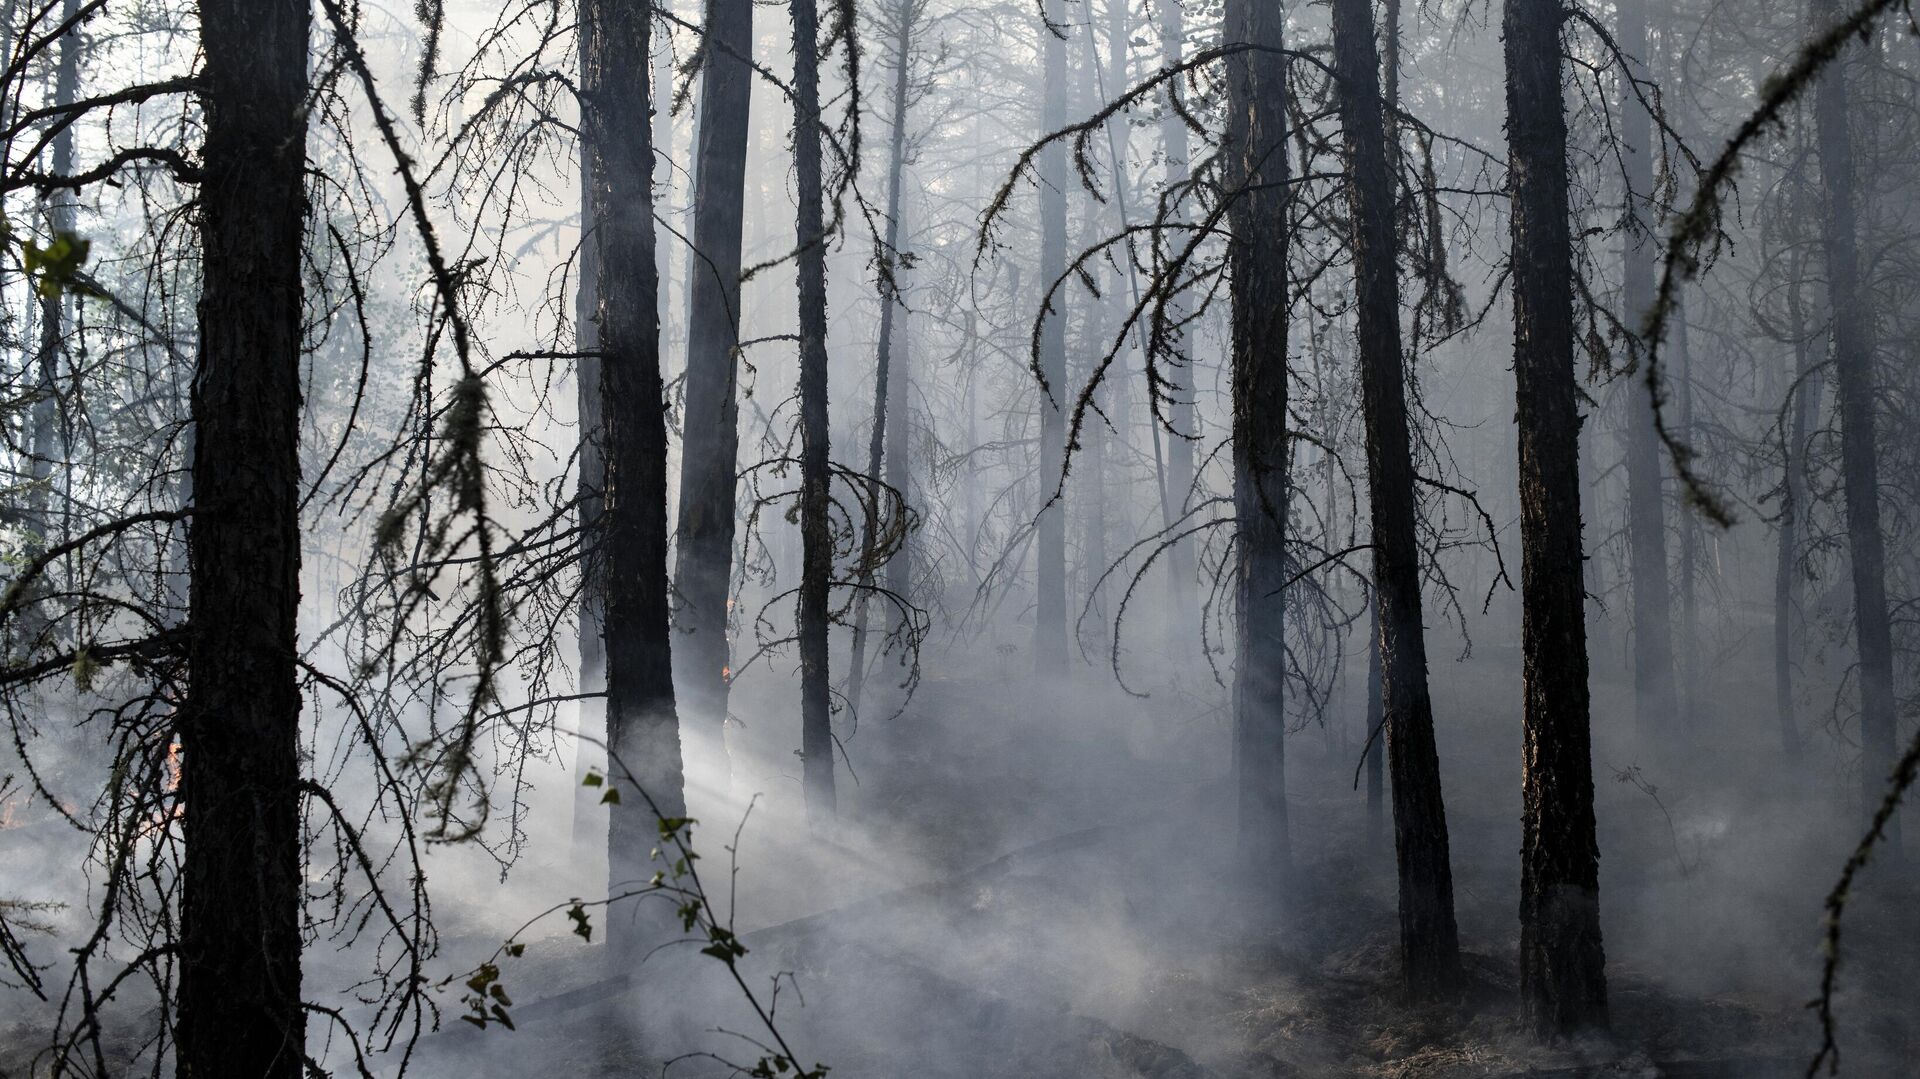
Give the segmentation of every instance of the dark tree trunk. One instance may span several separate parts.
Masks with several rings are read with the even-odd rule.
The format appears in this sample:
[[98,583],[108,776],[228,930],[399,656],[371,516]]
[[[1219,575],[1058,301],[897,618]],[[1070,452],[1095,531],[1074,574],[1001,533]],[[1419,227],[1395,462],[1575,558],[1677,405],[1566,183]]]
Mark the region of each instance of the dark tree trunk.
[[[613,784],[640,786],[665,816],[684,816],[683,766],[671,670],[667,547],[667,441],[660,364],[656,252],[653,217],[650,82],[647,64],[652,10],[638,0],[589,0],[583,7],[582,94],[584,135],[592,157],[590,206],[598,274],[599,393],[604,435],[605,487],[598,543],[604,574],[607,738]],[[644,886],[654,871],[650,851],[658,843],[658,824],[645,799],[628,795],[611,806],[608,845],[610,895]],[[622,956],[633,957],[659,942],[629,911],[609,913],[610,942]]]
[[[889,276],[880,281],[881,317],[876,351],[874,411],[869,441],[867,476],[877,480],[886,468],[888,485],[893,485],[895,469],[902,475],[894,489],[905,497],[904,420],[889,430],[889,412],[901,421],[900,413],[893,409],[893,396],[905,389],[904,378],[894,387],[892,366],[896,320],[903,312],[896,289],[906,268],[895,259],[900,237],[901,188],[906,146],[905,126],[911,83],[911,53],[919,0],[905,0],[884,10],[884,16],[894,20],[892,49],[893,79],[890,102],[891,132],[889,142],[885,225],[881,257],[892,261]],[[847,694],[848,705],[858,714],[866,672],[869,625],[869,594],[874,584],[883,489],[871,484],[865,516]]]
[[[1037,521],[1035,660],[1038,674],[1051,677],[1063,672],[1067,659],[1066,621],[1065,498],[1047,502],[1061,482],[1065,465],[1067,388],[1065,331],[1067,323],[1066,287],[1054,295],[1051,311],[1041,312],[1040,371],[1047,384],[1038,404],[1040,415],[1040,448],[1037,490],[1043,503]],[[1068,173],[1065,144],[1056,139],[1041,152],[1039,164],[1040,286],[1043,296],[1066,270],[1066,187],[1073,182]],[[1042,0],[1046,22],[1041,26],[1043,62],[1041,124],[1044,136],[1065,127],[1068,96],[1065,43],[1058,34],[1068,31],[1061,0]]]
[[794,149],[798,204],[799,389],[801,434],[801,496],[802,567],[797,616],[802,688],[802,737],[803,785],[808,814],[817,825],[829,822],[835,814],[835,771],[829,683],[829,597],[832,561],[829,460],[826,277],[819,87],[818,14],[814,0],[793,0],[794,104]]
[[[598,319],[598,264],[592,214],[592,155],[584,140],[581,145],[581,242],[576,260],[575,347],[579,438],[579,521],[582,532],[582,569],[579,626],[579,691],[584,694],[605,693],[604,596],[604,568],[599,542],[605,480],[604,437],[601,401]],[[579,702],[575,754],[572,836],[573,862],[583,878],[589,878],[604,857],[606,818],[599,801],[602,791],[583,782],[585,776],[605,766],[606,713],[603,699],[584,699]]]
[[1358,352],[1366,430],[1379,660],[1385,731],[1391,758],[1403,973],[1409,990],[1420,997],[1452,989],[1461,976],[1452,891],[1448,840],[1424,645],[1416,502],[1401,344],[1393,176],[1389,165],[1370,0],[1332,0],[1333,60],[1345,146],[1357,294]]
[[1228,57],[1226,142],[1229,215],[1234,498],[1238,527],[1236,656],[1233,692],[1239,853],[1250,880],[1271,883],[1284,874],[1290,862],[1285,767],[1284,523],[1287,511],[1287,477],[1288,183],[1282,14],[1278,5],[1262,0],[1230,0],[1224,12],[1224,43],[1251,47]]
[[[1623,387],[1627,438],[1628,525],[1633,639],[1633,672],[1638,730],[1642,735],[1671,734],[1678,714],[1674,667],[1661,450],[1653,416],[1653,403],[1646,380],[1632,377]],[[1654,299],[1654,223],[1644,204],[1653,194],[1651,118],[1623,73],[1620,106],[1627,209],[1634,223],[1625,237],[1622,322],[1637,327]],[[1648,54],[1646,0],[1621,0],[1616,39],[1628,57],[1642,61]],[[1639,357],[1642,346],[1636,339],[1632,351]]]
[[304,1073],[304,1015],[301,1002],[302,860],[299,745],[301,697],[296,678],[300,551],[300,377],[309,4],[304,0],[201,0],[200,9],[206,127],[202,151],[200,339],[193,393],[195,514],[190,532],[189,688],[181,716],[185,853],[179,951],[178,1073],[196,1079],[296,1079]]
[[[1195,372],[1191,355],[1191,336],[1185,324],[1187,306],[1176,297],[1167,303],[1167,318],[1174,327],[1169,346],[1174,354],[1185,359],[1186,368],[1169,371],[1167,420],[1172,429],[1167,444],[1165,501],[1170,509],[1168,525],[1176,521],[1190,497],[1195,475],[1194,440],[1196,436],[1194,398]],[[1188,648],[1200,632],[1194,590],[1195,560],[1192,542],[1182,540],[1167,550],[1171,613],[1167,621],[1170,634]],[[1166,188],[1170,191],[1184,187],[1190,180],[1190,153],[1188,128],[1169,101],[1162,104],[1161,139],[1166,161]],[[1159,5],[1164,67],[1171,69],[1183,63],[1185,28],[1180,0],[1168,0]],[[1169,81],[1164,92],[1170,97],[1178,91],[1178,82]]]
[[[1854,155],[1845,59],[1830,64],[1818,78],[1814,103],[1815,139],[1821,167],[1823,199],[1820,234],[1826,262],[1837,402],[1839,411],[1846,522],[1854,596],[1860,684],[1863,806],[1868,813],[1880,804],[1893,763],[1895,723],[1890,622],[1886,595],[1884,542],[1880,522],[1876,438],[1873,310],[1859,266]],[[1838,17],[1834,0],[1811,0],[1811,22],[1822,31]],[[1898,816],[1888,823],[1888,848],[1897,852],[1902,848]]]
[[1607,1024],[1607,997],[1598,903],[1598,852],[1594,816],[1582,568],[1577,395],[1574,370],[1567,139],[1562,93],[1561,5],[1555,0],[1505,0],[1503,19],[1506,57],[1516,381],[1523,562],[1523,676],[1524,680],[1523,827],[1520,966],[1523,1009],[1529,1026],[1544,1037]]
[[746,62],[753,49],[752,0],[706,0],[707,53],[702,72],[697,136],[692,259],[690,263],[685,413],[677,525],[675,683],[686,722],[691,773],[724,786],[731,781],[724,743],[728,701],[731,556],[735,537],[738,442],[737,362],[745,177],[752,73]]

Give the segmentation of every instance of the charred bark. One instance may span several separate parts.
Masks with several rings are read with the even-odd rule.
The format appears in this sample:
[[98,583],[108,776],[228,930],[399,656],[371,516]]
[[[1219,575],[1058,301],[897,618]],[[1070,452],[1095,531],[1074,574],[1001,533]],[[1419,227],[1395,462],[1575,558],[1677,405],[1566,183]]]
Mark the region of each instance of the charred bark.
[[710,764],[716,783],[727,785],[730,771],[724,745],[730,673],[729,609],[736,516],[738,439],[737,369],[746,165],[752,74],[746,61],[753,48],[751,0],[706,0],[707,49],[703,63],[696,149],[693,237],[694,258],[690,261],[685,412],[677,522],[675,684],[687,731],[690,764]]
[[[576,261],[578,282],[575,300],[576,389],[579,432],[578,518],[582,536],[582,570],[579,621],[579,689],[582,694],[604,694],[606,688],[604,630],[604,573],[599,544],[605,471],[597,324],[599,271],[592,217],[592,154],[584,139],[581,145],[581,239]],[[604,857],[605,816],[599,805],[600,791],[584,782],[585,776],[605,767],[606,714],[603,699],[587,698],[579,703],[575,749],[575,781],[572,829],[573,862],[584,877]]]
[[794,149],[798,204],[799,388],[801,435],[801,498],[802,567],[797,616],[802,689],[802,731],[803,787],[809,817],[818,825],[829,823],[835,814],[835,769],[829,682],[829,595],[833,556],[830,520],[826,281],[824,207],[820,122],[818,16],[815,0],[794,0],[792,7],[794,64]]
[[[650,55],[651,8],[637,0],[589,0],[582,6],[582,131],[591,155],[590,205],[597,267],[597,311],[605,481],[598,547],[604,574],[607,738],[612,781],[641,787],[664,816],[684,816],[683,766],[672,676],[667,550],[667,441],[660,362],[656,249],[653,218],[650,80],[647,65],[634,59]],[[610,895],[644,886],[653,873],[651,854],[660,830],[646,799],[626,796],[610,806],[608,845]],[[658,942],[638,919],[614,913],[610,942],[619,954],[632,958]]]
[[1418,997],[1451,990],[1460,980],[1460,959],[1453,901],[1448,836],[1424,646],[1415,485],[1403,368],[1394,201],[1370,0],[1332,0],[1333,63],[1346,160],[1357,298],[1357,342],[1366,433],[1382,713],[1391,766],[1398,881],[1402,969],[1407,988]]
[[188,690],[180,718],[185,849],[179,947],[178,1073],[197,1079],[295,1079],[304,1074],[304,1014],[301,1001],[302,866],[297,615],[300,595],[299,458],[309,5],[303,0],[201,0],[205,125],[200,203],[202,281],[198,312],[200,338],[193,391],[195,513],[189,536]]
[[1249,47],[1227,58],[1226,197],[1232,200],[1229,218],[1234,501],[1237,520],[1236,637],[1233,701],[1239,851],[1243,869],[1254,882],[1273,882],[1290,864],[1285,773],[1285,526],[1288,493],[1286,445],[1289,215],[1283,15],[1278,5],[1264,0],[1230,0],[1224,12],[1224,42]]
[[1505,0],[1503,12],[1509,154],[1516,384],[1523,561],[1523,829],[1520,956],[1522,1004],[1527,1024],[1540,1036],[1555,1036],[1608,1023],[1606,984],[1598,905],[1598,850],[1595,832],[1582,569],[1577,394],[1575,378],[1566,121],[1562,99],[1561,5],[1553,0]]

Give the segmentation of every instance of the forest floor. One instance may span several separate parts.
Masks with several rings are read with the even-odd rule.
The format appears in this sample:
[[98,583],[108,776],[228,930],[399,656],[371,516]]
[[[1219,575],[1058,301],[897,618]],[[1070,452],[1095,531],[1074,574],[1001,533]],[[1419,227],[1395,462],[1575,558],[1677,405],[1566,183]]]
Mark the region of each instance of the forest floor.
[[[1231,811],[1220,695],[1197,670],[1192,690],[1131,699],[1105,679],[1040,687],[1011,670],[1025,658],[1002,650],[999,664],[923,685],[905,716],[860,732],[860,783],[843,780],[843,828],[830,841],[808,835],[776,749],[789,732],[767,723],[765,758],[745,747],[735,773],[768,791],[740,843],[740,924],[758,980],[785,971],[777,1020],[805,1063],[827,1062],[835,1079],[963,1076],[1259,1079],[1348,1076],[1436,1079],[1518,1076],[1766,1079],[1804,1074],[1820,1035],[1806,1004],[1819,986],[1821,901],[1853,837],[1831,776],[1801,775],[1741,724],[1761,721],[1705,692],[1684,754],[1636,754],[1614,690],[1596,678],[1596,761],[1613,1028],[1609,1035],[1542,1047],[1519,1029],[1516,974],[1520,740],[1514,676],[1500,657],[1434,667],[1467,992],[1448,1006],[1410,1005],[1398,990],[1391,834],[1370,834],[1365,797],[1353,789],[1360,734],[1309,728],[1289,741],[1294,867],[1289,895],[1252,904],[1222,886]],[[607,982],[576,939],[543,939],[505,973],[519,1000],[519,1032],[457,1030],[424,1046],[425,1074],[625,1073],[697,1045],[750,1063],[758,1053],[723,1031],[751,1032],[751,1017],[718,981],[717,963],[665,960]],[[1864,889],[1851,917],[1840,1007],[1846,1076],[1916,1075],[1916,909],[1913,890]],[[608,1012],[643,1019],[644,1035],[608,1056]],[[709,1059],[679,1061],[671,1075],[728,1074]]]

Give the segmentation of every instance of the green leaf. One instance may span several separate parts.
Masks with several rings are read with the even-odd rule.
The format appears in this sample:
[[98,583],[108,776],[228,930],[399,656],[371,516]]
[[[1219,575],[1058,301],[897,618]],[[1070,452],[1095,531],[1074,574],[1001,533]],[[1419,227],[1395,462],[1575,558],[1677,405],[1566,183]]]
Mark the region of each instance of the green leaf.
[[615,805],[620,804],[621,799],[618,788],[609,787],[605,792],[600,800],[600,804],[611,804]]
[[30,276],[38,274],[37,290],[42,297],[56,297],[64,291],[84,295],[97,294],[98,290],[83,281],[83,269],[90,251],[90,241],[71,231],[63,230],[56,233],[52,242],[44,248],[29,238],[22,242],[25,269]]
[[582,778],[582,785],[588,787],[601,787],[604,783],[604,776],[596,772],[590,772]]
[[577,903],[567,910],[568,917],[574,922],[573,933],[590,942],[591,938],[591,927],[588,916],[583,904]]

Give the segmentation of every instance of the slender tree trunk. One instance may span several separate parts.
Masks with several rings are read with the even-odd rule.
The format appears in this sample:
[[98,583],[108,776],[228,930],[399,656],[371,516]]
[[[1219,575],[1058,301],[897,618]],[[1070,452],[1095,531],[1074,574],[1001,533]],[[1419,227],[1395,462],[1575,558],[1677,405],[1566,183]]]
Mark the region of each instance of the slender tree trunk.
[[[875,363],[875,402],[869,444],[867,476],[878,481],[884,467],[903,454],[892,452],[893,434],[904,433],[904,425],[896,423],[897,432],[890,432],[888,424],[894,390],[890,382],[896,321],[901,306],[896,289],[906,268],[896,260],[900,235],[901,190],[906,144],[905,126],[911,80],[911,51],[917,0],[906,0],[884,13],[895,20],[892,62],[895,66],[890,102],[891,133],[889,141],[885,228],[880,257],[891,261],[890,274],[880,282],[881,316]],[[869,625],[869,593],[875,583],[880,507],[885,493],[879,485],[871,483],[865,515],[847,692],[848,705],[858,714],[866,672]],[[905,487],[895,487],[904,498]]]
[[1567,137],[1562,94],[1561,4],[1555,0],[1504,0],[1512,244],[1523,581],[1524,748],[1520,966],[1523,1011],[1536,1034],[1553,1036],[1608,1023],[1606,984],[1600,924],[1582,574],[1577,396],[1574,371]]
[[195,515],[190,532],[189,688],[181,716],[185,853],[179,949],[178,1073],[197,1079],[296,1079],[303,1075],[305,1021],[301,1001],[302,858],[299,738],[302,701],[296,678],[301,539],[298,519],[302,286],[309,6],[306,0],[201,0],[200,11],[206,132],[202,150],[200,343],[193,391]]
[[[59,366],[65,343],[68,298],[63,291],[40,295],[39,341],[35,359],[35,395],[29,418],[29,481],[25,499],[29,523],[24,551],[29,558],[37,556],[59,528],[51,511],[56,462],[66,464],[68,448],[59,393]],[[81,46],[77,29],[59,39],[52,101],[57,107],[71,104],[77,97]],[[50,236],[73,234],[76,228],[74,193],[66,190],[47,191],[42,201]],[[73,173],[73,127],[63,127],[52,139],[50,173],[61,177]],[[60,15],[62,23],[72,20],[79,10],[78,0],[65,0]]]
[[[1699,531],[1696,515],[1682,511],[1679,515],[1679,610],[1677,623],[1679,684],[1676,696],[1676,722],[1684,728],[1695,719],[1694,703],[1704,675],[1698,660],[1698,615]],[[1679,435],[1684,444],[1692,444],[1694,432],[1693,359],[1684,306],[1676,305],[1673,338],[1676,418]]]
[[[1628,523],[1633,637],[1633,664],[1637,725],[1641,735],[1671,734],[1678,715],[1674,666],[1661,449],[1654,425],[1652,397],[1644,379],[1633,377],[1623,389],[1627,436]],[[1651,118],[1623,72],[1621,76],[1620,126],[1625,164],[1627,211],[1635,223],[1625,236],[1622,321],[1636,327],[1652,303],[1654,291],[1654,224],[1644,206],[1653,193]],[[1648,54],[1646,0],[1621,0],[1616,39],[1628,57],[1643,62]],[[1644,345],[1636,339],[1631,347],[1638,358]]]
[[1268,0],[1229,0],[1224,13],[1224,42],[1251,47],[1227,58],[1226,194],[1232,199],[1229,246],[1232,354],[1234,499],[1238,526],[1236,659],[1233,692],[1239,851],[1243,870],[1253,881],[1276,882],[1290,863],[1285,774],[1285,530],[1288,464],[1286,441],[1289,211],[1282,11]]
[[[1041,314],[1040,371],[1047,384],[1038,404],[1040,415],[1040,454],[1037,490],[1043,503],[1037,524],[1035,661],[1038,673],[1049,677],[1063,672],[1067,661],[1066,614],[1065,498],[1048,502],[1061,480],[1065,465],[1067,385],[1065,332],[1067,324],[1066,287],[1055,294],[1051,310]],[[1041,152],[1039,165],[1040,287],[1043,295],[1066,271],[1066,187],[1073,181],[1068,172],[1065,145],[1056,140]],[[1045,135],[1065,127],[1068,92],[1064,34],[1066,18],[1062,0],[1043,0],[1044,23],[1041,27],[1043,63],[1041,124]]]
[[753,51],[752,0],[706,0],[707,55],[702,70],[697,136],[693,236],[694,260],[690,263],[685,414],[677,522],[675,684],[686,720],[690,774],[725,787],[731,779],[724,743],[730,669],[729,606],[735,526],[738,445],[737,356],[740,319],[743,216],[752,73],[746,61]]
[[[599,543],[604,575],[607,738],[613,784],[640,786],[667,817],[685,815],[683,765],[672,678],[667,547],[667,442],[660,363],[656,249],[653,218],[650,83],[647,67],[633,58],[650,56],[651,8],[637,0],[587,0],[582,9],[582,69],[583,133],[592,156],[590,205],[598,273],[599,392],[604,434],[605,485]],[[629,795],[611,805],[608,845],[610,895],[645,886],[655,869],[649,852],[658,843],[658,824],[644,799]],[[657,943],[654,922],[617,909],[609,914],[610,943],[622,958],[633,959]]]
[[[1860,684],[1863,806],[1869,814],[1880,803],[1893,764],[1895,727],[1891,635],[1885,584],[1884,542],[1880,523],[1876,438],[1873,310],[1859,266],[1853,141],[1848,127],[1851,115],[1845,61],[1830,64],[1817,79],[1813,118],[1824,193],[1820,233],[1826,261],[1841,445],[1847,533],[1854,595]],[[1835,0],[1812,0],[1810,12],[1814,27],[1825,29],[1837,19]],[[1901,850],[1900,822],[1897,816],[1889,823],[1888,849]]]
[[[889,364],[887,443],[884,452],[885,482],[907,500],[911,501],[912,461],[910,434],[914,431],[910,394],[912,388],[913,354],[909,312],[903,303],[897,311],[891,331],[894,342]],[[909,597],[913,570],[913,535],[902,535],[900,545],[887,562],[882,579],[888,589],[902,598]]]
[[831,726],[828,607],[832,564],[829,460],[826,277],[820,122],[818,16],[815,0],[793,0],[794,104],[794,151],[798,201],[799,389],[801,424],[801,494],[802,570],[797,615],[802,687],[802,736],[803,786],[809,817],[818,825],[828,824],[835,814],[834,744]]
[[[1107,384],[1096,388],[1094,402],[1100,414],[1090,414],[1078,435],[1079,451],[1074,506],[1078,511],[1077,579],[1076,597],[1092,606],[1087,628],[1097,641],[1105,636],[1105,625],[1092,586],[1106,565],[1105,541],[1106,509],[1104,493],[1107,447],[1106,415],[1113,415]],[[1110,327],[1119,321],[1110,307],[1113,299],[1122,294],[1119,280],[1108,280],[1099,285],[1102,295],[1086,302],[1073,349],[1074,359],[1070,382],[1077,387],[1090,382],[1100,357],[1104,354]],[[1086,23],[1079,28],[1082,45],[1080,62],[1075,67],[1076,114],[1090,116],[1105,104],[1098,87],[1102,77],[1097,35],[1088,5]],[[1098,243],[1104,228],[1100,210],[1091,204],[1082,216],[1075,250],[1086,251]],[[1111,197],[1123,202],[1124,194],[1117,186],[1123,180],[1117,167],[1111,175],[1116,188]],[[1087,268],[1096,281],[1106,276],[1098,266]],[[1117,149],[1115,142],[1108,141],[1109,149]],[[1082,628],[1075,618],[1075,633]]]
[[1793,678],[1794,644],[1798,602],[1799,525],[1808,502],[1804,453],[1824,388],[1819,374],[1811,372],[1805,315],[1800,303],[1800,258],[1796,255],[1790,260],[1792,283],[1787,294],[1794,342],[1792,379],[1795,390],[1782,464],[1784,497],[1777,536],[1774,619],[1774,651],[1776,706],[1784,754],[1790,761],[1801,753],[1802,741],[1795,713]]
[[[1198,436],[1194,402],[1195,367],[1192,352],[1192,336],[1186,325],[1187,307],[1177,296],[1167,303],[1167,318],[1174,327],[1170,347],[1186,366],[1169,371],[1167,420],[1172,430],[1167,441],[1165,502],[1171,510],[1169,525],[1177,520],[1190,498],[1195,476],[1194,438]],[[1199,619],[1194,590],[1195,562],[1193,544],[1183,539],[1166,552],[1171,610],[1167,623],[1170,635],[1189,648],[1199,634]],[[1166,186],[1169,191],[1183,187],[1190,182],[1190,153],[1188,128],[1171,103],[1179,84],[1171,79],[1165,86],[1160,135],[1166,162]],[[1181,0],[1165,0],[1159,6],[1163,62],[1170,70],[1184,62],[1185,27]]]
[[1385,727],[1392,766],[1403,975],[1410,991],[1421,997],[1453,989],[1460,981],[1460,958],[1453,902],[1448,837],[1424,647],[1416,498],[1401,348],[1397,234],[1370,0],[1332,0],[1333,60],[1346,153],[1358,306],[1358,354],[1366,428],[1379,658]]

